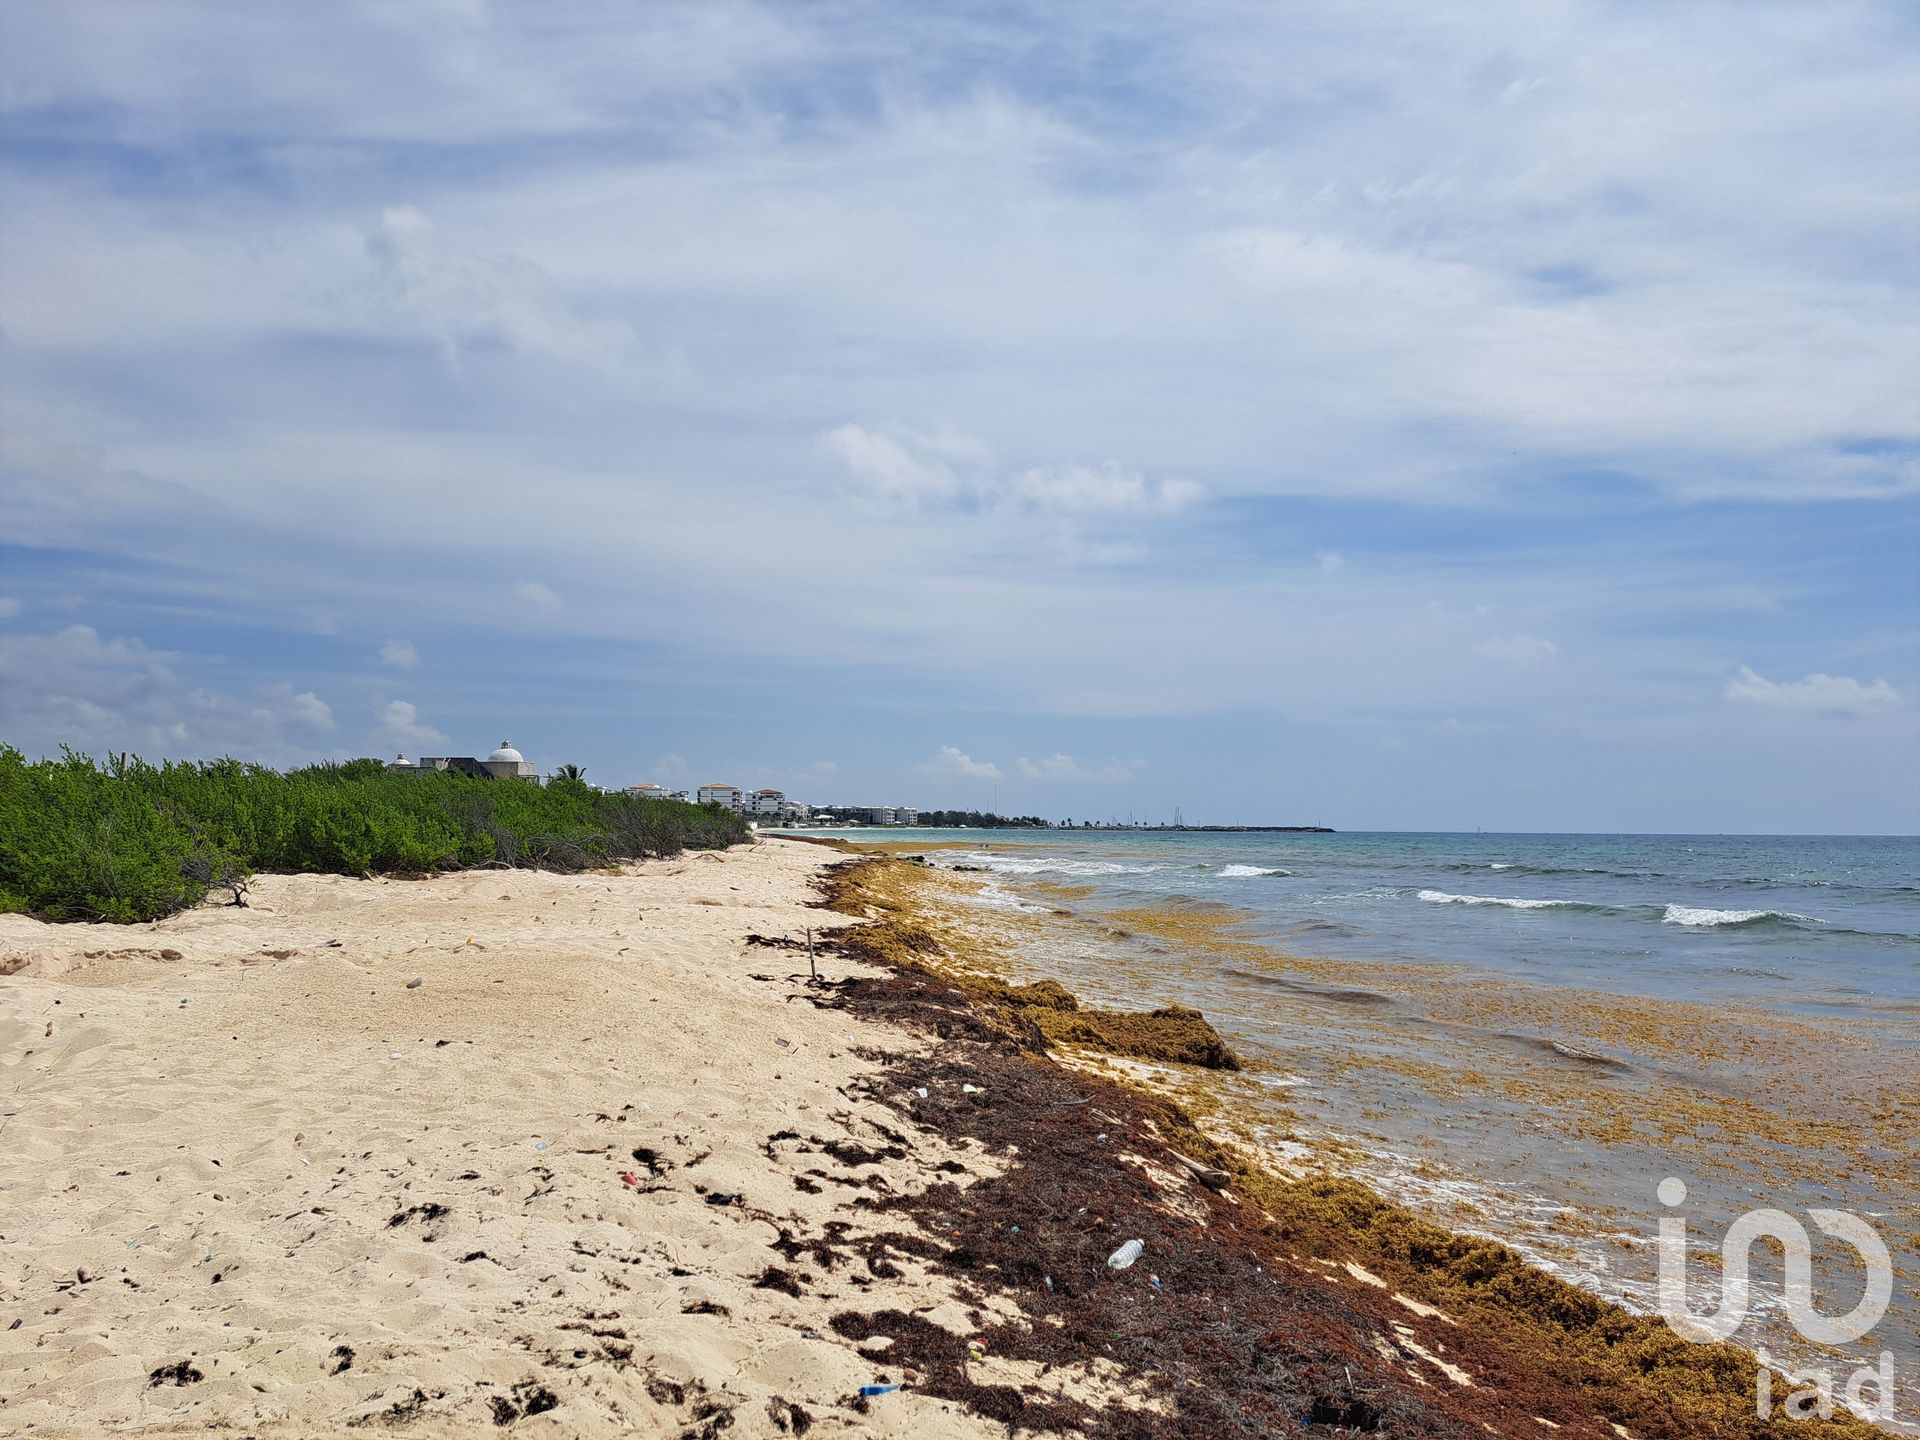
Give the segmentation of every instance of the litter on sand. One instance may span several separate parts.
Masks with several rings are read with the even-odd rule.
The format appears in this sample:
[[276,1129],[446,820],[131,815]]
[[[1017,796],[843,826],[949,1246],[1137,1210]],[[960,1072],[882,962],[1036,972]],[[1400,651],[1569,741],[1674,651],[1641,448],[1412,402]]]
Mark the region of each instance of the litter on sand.
[[859,1393],[862,1397],[874,1397],[894,1392],[903,1388],[898,1384],[875,1384],[861,1387]]
[[1110,1267],[1117,1270],[1123,1270],[1134,1264],[1144,1251],[1144,1242],[1137,1238],[1126,1242],[1110,1255],[1107,1262]]
[[423,981],[423,977],[414,977],[406,982],[406,988],[413,989],[422,987]]

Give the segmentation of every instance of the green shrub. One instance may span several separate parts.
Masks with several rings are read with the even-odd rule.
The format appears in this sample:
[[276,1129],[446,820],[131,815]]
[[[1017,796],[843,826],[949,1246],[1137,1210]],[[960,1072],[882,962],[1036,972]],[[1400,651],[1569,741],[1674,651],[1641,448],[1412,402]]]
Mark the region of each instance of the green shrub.
[[721,848],[747,839],[745,821],[718,807],[599,793],[574,780],[542,786],[441,772],[395,775],[373,760],[317,765],[284,773],[230,759],[150,765],[137,759],[110,768],[67,750],[59,760],[28,761],[16,748],[0,745],[0,911],[27,911],[49,919],[150,920],[197,902],[214,886],[234,884],[253,872],[419,873],[489,864],[580,870],[624,860],[677,854],[684,848]]

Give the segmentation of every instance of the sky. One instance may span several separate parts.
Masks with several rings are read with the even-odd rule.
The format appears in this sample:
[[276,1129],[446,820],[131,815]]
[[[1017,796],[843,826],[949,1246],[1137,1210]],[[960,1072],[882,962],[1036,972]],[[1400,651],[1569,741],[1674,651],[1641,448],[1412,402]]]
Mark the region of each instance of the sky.
[[0,739],[34,755],[75,749],[293,764],[365,755],[484,754],[505,735],[542,769],[575,762],[599,783],[774,785],[805,801],[1364,829],[1869,833],[1920,832],[1920,16],[1906,3],[879,3],[368,1],[270,6],[142,0],[0,0]]

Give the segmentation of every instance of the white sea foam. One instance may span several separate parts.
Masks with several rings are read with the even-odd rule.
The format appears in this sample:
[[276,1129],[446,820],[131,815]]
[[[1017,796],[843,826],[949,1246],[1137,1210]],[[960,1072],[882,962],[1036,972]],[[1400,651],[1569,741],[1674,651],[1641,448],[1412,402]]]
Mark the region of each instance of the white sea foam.
[[1273,875],[1289,876],[1294,873],[1281,867],[1267,868],[1241,864],[1229,864],[1218,873],[1225,878],[1242,878]]
[[1491,862],[1489,868],[1495,870],[1504,870],[1514,868],[1514,862]]
[[1580,905],[1584,902],[1554,899],[1532,899],[1452,894],[1435,890],[1420,890],[1417,899],[1431,903],[1477,905],[1487,905],[1526,910],[1551,908]]
[[970,903],[986,908],[1041,914],[1049,913],[1047,907],[1030,903],[995,885],[986,884],[975,895],[959,897],[963,903]]
[[1819,923],[1811,917],[1778,910],[1725,910],[1669,904],[1665,908],[1662,918],[1663,923],[1697,927],[1709,927],[1741,924],[1769,919]]

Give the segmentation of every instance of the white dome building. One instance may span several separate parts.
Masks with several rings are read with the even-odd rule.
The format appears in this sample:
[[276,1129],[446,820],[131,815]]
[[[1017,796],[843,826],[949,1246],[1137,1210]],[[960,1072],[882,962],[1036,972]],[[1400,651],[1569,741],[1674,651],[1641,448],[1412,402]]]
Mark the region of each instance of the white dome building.
[[533,778],[537,773],[534,766],[525,761],[521,753],[512,747],[509,741],[503,739],[499,747],[482,761],[488,772],[497,778]]

